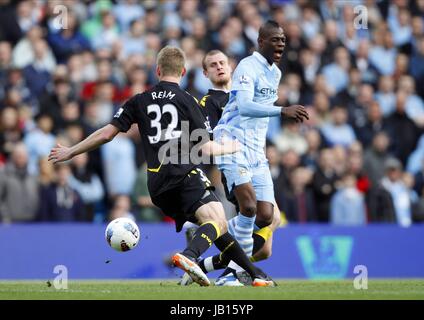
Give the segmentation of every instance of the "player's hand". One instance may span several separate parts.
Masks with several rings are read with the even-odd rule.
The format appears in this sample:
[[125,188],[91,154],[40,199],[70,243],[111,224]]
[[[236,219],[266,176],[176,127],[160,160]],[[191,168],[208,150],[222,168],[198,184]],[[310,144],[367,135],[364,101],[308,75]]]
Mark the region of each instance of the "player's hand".
[[48,161],[52,161],[54,164],[57,163],[66,161],[71,159],[72,157],[71,152],[71,148],[63,146],[59,144],[57,144],[57,146],[53,148],[52,149],[48,157]]
[[293,106],[283,107],[281,112],[282,116],[286,117],[290,119],[294,119],[297,122],[302,122],[305,120],[309,120],[309,116],[307,112],[305,107],[301,105],[291,105]]

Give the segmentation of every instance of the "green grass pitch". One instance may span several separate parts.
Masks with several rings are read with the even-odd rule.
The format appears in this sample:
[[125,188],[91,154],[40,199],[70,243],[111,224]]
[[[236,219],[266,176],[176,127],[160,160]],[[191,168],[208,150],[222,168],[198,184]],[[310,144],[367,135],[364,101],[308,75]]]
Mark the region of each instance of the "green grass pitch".
[[118,280],[114,281],[85,281],[69,280],[67,290],[56,290],[52,284],[42,280],[24,281],[0,281],[0,300],[11,299],[110,299],[177,300],[258,300],[262,299],[269,300],[292,299],[377,299],[424,299],[424,279],[416,280],[403,280],[394,279],[390,280],[368,280],[368,290],[356,290],[351,280],[328,281],[294,280],[278,280],[279,287],[269,288],[237,287],[201,287],[194,285],[187,287],[178,286],[175,280],[154,281],[140,280],[122,281]]

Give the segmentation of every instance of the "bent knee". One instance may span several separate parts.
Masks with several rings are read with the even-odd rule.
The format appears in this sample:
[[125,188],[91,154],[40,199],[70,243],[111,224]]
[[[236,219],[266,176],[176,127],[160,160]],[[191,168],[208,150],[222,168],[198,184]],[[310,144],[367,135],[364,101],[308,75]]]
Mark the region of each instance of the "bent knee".
[[270,248],[264,248],[263,254],[263,258],[266,259],[270,258],[272,255],[272,249]]
[[273,218],[271,226],[270,226],[274,232],[280,225],[281,223],[281,216],[280,212],[275,212],[273,216]]
[[260,217],[259,214],[256,219],[256,223],[258,227],[263,228],[269,226],[273,223],[274,217],[273,213],[270,214],[266,213],[261,213]]
[[240,206],[241,208],[241,213],[246,216],[251,217],[255,216],[257,212],[256,202],[252,201],[250,201],[246,203],[245,204]]

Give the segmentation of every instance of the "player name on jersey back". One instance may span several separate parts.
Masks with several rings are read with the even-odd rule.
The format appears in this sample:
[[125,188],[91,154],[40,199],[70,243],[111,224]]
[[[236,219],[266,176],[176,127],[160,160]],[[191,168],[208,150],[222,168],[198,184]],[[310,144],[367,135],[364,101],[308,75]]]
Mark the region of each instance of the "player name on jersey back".
[[151,95],[153,100],[160,99],[168,99],[172,100],[176,94],[171,91],[165,91],[167,90],[163,91],[155,92],[156,91],[151,92]]

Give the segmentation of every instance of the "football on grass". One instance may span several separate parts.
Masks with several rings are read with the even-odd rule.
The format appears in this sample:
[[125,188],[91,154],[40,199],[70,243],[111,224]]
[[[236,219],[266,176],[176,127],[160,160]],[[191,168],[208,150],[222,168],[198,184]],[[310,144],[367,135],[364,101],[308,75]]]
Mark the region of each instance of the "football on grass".
[[105,233],[105,237],[109,245],[114,249],[118,251],[123,252],[128,251],[136,247],[139,241],[140,235],[139,229],[136,223],[130,219],[126,218],[117,218],[109,223],[106,229]]

